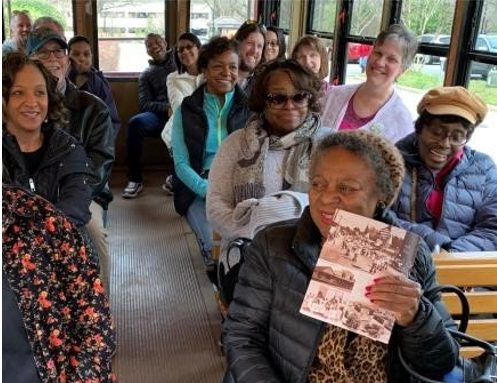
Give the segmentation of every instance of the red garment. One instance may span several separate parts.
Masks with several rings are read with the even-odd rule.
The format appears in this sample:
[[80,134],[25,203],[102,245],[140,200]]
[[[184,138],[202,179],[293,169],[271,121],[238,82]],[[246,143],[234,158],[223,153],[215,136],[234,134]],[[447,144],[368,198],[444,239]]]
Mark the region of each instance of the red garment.
[[355,130],[365,125],[369,122],[375,117],[376,113],[370,116],[363,118],[358,116],[355,112],[353,106],[353,100],[355,95],[349,100],[345,114],[341,122],[338,130]]
[[434,218],[435,222],[435,226],[438,225],[441,215],[443,204],[444,192],[442,182],[447,174],[451,172],[454,167],[461,161],[463,154],[463,149],[461,148],[456,154],[438,173],[435,177],[434,184],[434,189],[430,193],[426,201],[426,207],[428,211]]

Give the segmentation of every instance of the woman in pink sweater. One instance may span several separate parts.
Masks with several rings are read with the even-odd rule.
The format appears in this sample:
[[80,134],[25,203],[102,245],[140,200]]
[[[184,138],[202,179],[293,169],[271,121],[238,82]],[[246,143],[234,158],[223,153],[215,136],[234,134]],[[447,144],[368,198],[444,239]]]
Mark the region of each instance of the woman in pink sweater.
[[362,83],[333,87],[326,92],[323,113],[323,125],[336,131],[345,130],[366,129],[382,135],[393,143],[397,141],[413,131],[413,118],[394,88],[395,81],[408,69],[417,51],[417,43],[416,36],[403,25],[393,24],[379,34],[375,42],[373,50],[368,59],[366,69],[366,81]]

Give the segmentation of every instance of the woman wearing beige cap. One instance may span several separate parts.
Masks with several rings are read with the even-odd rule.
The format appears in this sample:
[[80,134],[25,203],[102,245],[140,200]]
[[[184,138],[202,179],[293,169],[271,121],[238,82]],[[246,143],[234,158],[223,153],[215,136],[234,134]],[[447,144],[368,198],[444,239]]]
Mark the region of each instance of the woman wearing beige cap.
[[403,154],[406,166],[406,176],[397,201],[393,207],[406,228],[422,236],[433,250],[440,248],[449,251],[497,251],[497,169],[491,158],[485,154],[471,149],[466,145],[471,137],[475,128],[484,118],[488,109],[481,99],[462,87],[439,87],[431,90],[424,96],[418,106],[419,117],[415,124],[416,131],[401,141],[397,145]]

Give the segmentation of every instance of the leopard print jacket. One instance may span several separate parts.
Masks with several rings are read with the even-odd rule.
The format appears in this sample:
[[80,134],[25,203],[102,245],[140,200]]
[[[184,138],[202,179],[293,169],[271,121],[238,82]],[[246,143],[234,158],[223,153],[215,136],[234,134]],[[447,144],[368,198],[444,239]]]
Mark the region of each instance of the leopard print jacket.
[[308,383],[383,383],[387,382],[386,369],[387,345],[374,341],[363,336],[354,334],[344,329],[331,325],[327,325],[309,374]]

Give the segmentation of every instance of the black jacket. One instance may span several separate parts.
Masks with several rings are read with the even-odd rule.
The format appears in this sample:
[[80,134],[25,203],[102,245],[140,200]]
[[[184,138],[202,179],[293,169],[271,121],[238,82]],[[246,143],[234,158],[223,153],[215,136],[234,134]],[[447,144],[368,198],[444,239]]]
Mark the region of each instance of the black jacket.
[[109,202],[112,198],[108,191],[103,192],[109,178],[114,158],[114,142],[113,127],[108,108],[99,98],[87,92],[78,90],[69,80],[66,80],[65,103],[70,112],[70,122],[65,130],[82,143],[88,157],[91,171],[91,177],[89,181],[92,188],[92,197],[99,202],[104,201]]
[[[205,85],[201,85],[191,96],[185,98],[181,104],[181,108],[184,136],[185,144],[188,150],[190,163],[193,170],[201,175],[203,168],[203,161],[208,128],[208,123],[206,115],[203,109],[204,93]],[[244,128],[250,112],[247,106],[247,100],[244,92],[236,85],[233,99],[233,103],[228,115],[227,124],[227,130],[229,134],[238,129]],[[195,198],[195,194],[175,176],[174,183],[174,202],[176,211],[181,215],[185,215],[190,205]]]
[[[239,275],[239,280],[223,331],[229,369],[224,381],[241,383],[272,382],[289,382],[302,383],[306,381],[325,328],[325,323],[300,314],[299,310],[320,252],[321,235],[311,219],[308,207],[300,219],[276,224],[258,233],[248,250]],[[434,266],[427,247],[423,242],[409,277],[419,282],[425,292],[421,299],[419,311],[413,323],[407,328],[394,327],[388,350],[387,372],[388,382],[410,382],[399,362],[396,350],[400,344],[403,355],[419,373],[437,380],[454,368],[458,355],[458,346],[445,328],[454,325],[440,300],[440,296],[428,296],[428,291],[437,285]],[[383,221],[392,223],[388,216]]]
[[160,62],[149,60],[149,67],[142,72],[139,78],[139,108],[140,112],[152,111],[164,117],[167,117],[170,107],[168,97],[166,80],[169,74],[177,70],[172,50],[169,50],[164,60]]
[[91,189],[87,182],[89,171],[88,159],[82,146],[70,135],[59,129],[45,129],[44,134],[45,140],[49,141],[41,162],[31,178],[25,161],[15,137],[4,131],[2,143],[3,151],[3,170],[2,181],[7,184],[19,185],[41,196],[51,202],[68,216],[75,225],[83,227],[91,218],[89,207],[91,200]]
[[[113,130],[114,139],[116,139],[121,126],[119,115],[116,106],[109,83],[102,72],[92,67],[88,73],[84,74],[88,80],[78,89],[91,93],[101,99],[106,105],[109,111],[114,131]],[[69,80],[75,83],[78,73],[72,65],[68,74]]]

